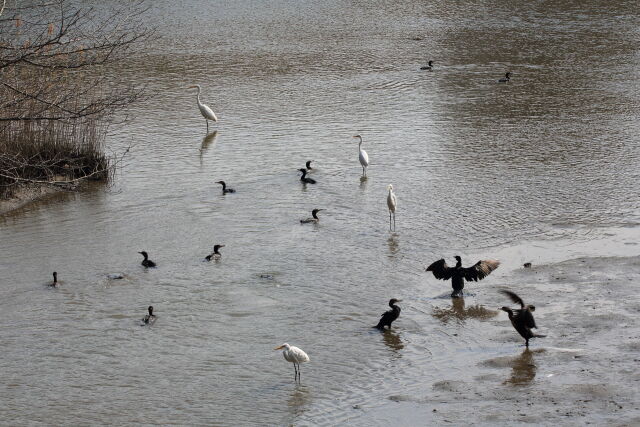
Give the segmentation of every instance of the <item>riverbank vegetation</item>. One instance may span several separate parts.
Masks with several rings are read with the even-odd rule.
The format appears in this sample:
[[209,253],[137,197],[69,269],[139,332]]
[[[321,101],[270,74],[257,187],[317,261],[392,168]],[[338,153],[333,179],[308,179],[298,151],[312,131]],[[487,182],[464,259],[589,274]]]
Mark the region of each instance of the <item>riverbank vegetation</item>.
[[145,10],[141,3],[100,10],[80,2],[68,2],[64,0],[33,2],[5,2],[0,0],[0,198],[11,197],[22,185],[60,185],[73,186],[85,179],[108,180],[117,164],[118,155],[105,155],[104,144],[106,132],[115,115],[142,97],[142,88],[132,86],[116,71],[116,66],[127,58],[136,46],[149,35],[142,22],[142,16]]

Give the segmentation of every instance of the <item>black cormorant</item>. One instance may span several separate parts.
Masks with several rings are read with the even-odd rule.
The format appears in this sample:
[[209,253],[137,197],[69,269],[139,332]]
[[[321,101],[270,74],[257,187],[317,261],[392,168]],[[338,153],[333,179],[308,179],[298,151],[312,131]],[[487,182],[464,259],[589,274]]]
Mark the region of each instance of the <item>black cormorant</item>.
[[500,265],[500,262],[496,260],[482,260],[470,267],[466,268],[462,267],[461,256],[455,256],[457,262],[455,267],[449,267],[443,258],[431,264],[426,270],[432,272],[435,278],[443,280],[452,280],[453,291],[451,297],[458,297],[463,295],[462,291],[464,287],[464,281],[477,281],[482,279],[488,275]]
[[392,322],[396,320],[399,316],[401,311],[400,307],[395,304],[401,301],[394,298],[389,301],[389,305],[392,309],[382,313],[379,323],[374,327],[382,331],[386,325],[390,330]]
[[235,190],[230,188],[226,188],[226,183],[223,181],[219,181],[215,183],[217,183],[222,185],[222,194],[235,193]]
[[311,171],[313,168],[311,166],[311,162],[314,160],[308,160],[305,165],[307,170],[307,171]]
[[53,287],[57,287],[61,284],[58,281],[57,276],[57,272],[54,271],[53,274],[53,282],[48,285],[49,286]]
[[531,331],[532,328],[537,328],[532,312],[535,311],[535,306],[531,305],[525,305],[522,299],[516,294],[507,290],[500,290],[501,293],[507,296],[515,303],[520,304],[521,308],[513,310],[508,307],[502,307],[501,310],[507,312],[510,320],[515,329],[526,341],[526,347],[528,347],[530,338],[537,337],[544,337],[545,335],[536,334]]
[[152,325],[156,321],[156,317],[153,313],[153,306],[149,306],[148,309],[148,314],[146,315],[142,318],[142,322],[147,325]]
[[138,253],[143,255],[144,259],[141,263],[141,265],[148,268],[149,267],[156,267],[156,263],[148,259],[148,255],[146,251],[140,251],[142,252],[138,252]]
[[312,218],[301,219],[300,221],[302,224],[309,223],[318,223],[319,221],[317,214],[319,211],[323,211],[325,209],[313,209],[312,212]]
[[499,83],[507,83],[511,80],[510,79],[511,72],[506,72],[505,75],[505,77],[498,80]]
[[432,65],[433,61],[431,59],[429,62],[428,60],[428,64],[429,65],[420,67],[420,70],[426,70],[431,71],[433,70],[433,66]]
[[302,175],[300,179],[303,183],[316,184],[316,182],[314,179],[306,177],[307,171],[306,169],[300,168],[299,171],[302,172]]
[[219,248],[224,247],[226,246],[224,245],[216,244],[218,245],[214,245],[212,254],[206,256],[205,258],[207,261],[211,261],[212,259],[216,260],[221,258],[221,254],[219,252]]

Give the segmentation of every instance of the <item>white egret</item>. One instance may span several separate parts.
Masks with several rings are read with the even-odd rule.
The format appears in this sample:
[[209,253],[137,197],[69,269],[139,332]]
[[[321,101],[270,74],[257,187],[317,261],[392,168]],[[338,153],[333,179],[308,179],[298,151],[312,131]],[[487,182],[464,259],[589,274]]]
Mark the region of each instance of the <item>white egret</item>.
[[277,347],[273,350],[278,350],[283,349],[283,355],[285,359],[289,362],[294,364],[295,376],[295,380],[300,380],[300,363],[308,362],[310,360],[308,355],[304,351],[299,348],[294,346],[291,346],[287,343],[285,343]]
[[215,114],[211,108],[204,104],[200,100],[200,95],[201,89],[200,85],[194,85],[187,88],[197,88],[197,104],[203,117],[204,117],[207,125],[207,132],[208,130],[208,121],[211,120],[216,123],[218,120]]
[[395,232],[395,215],[397,204],[397,200],[396,196],[393,192],[393,188],[392,183],[388,185],[387,205],[389,210],[390,222],[389,227],[390,225],[390,232],[391,230],[391,224],[392,214],[393,216],[393,229]]
[[362,143],[362,138],[360,135],[356,135],[352,137],[355,138],[359,138],[359,159],[361,166],[362,164],[363,172],[363,176],[366,176],[366,168],[369,164],[369,160],[368,155],[365,150],[364,151],[361,147]]
[[505,77],[498,80],[499,83],[507,83],[511,80],[510,79],[511,72],[506,72],[505,75]]

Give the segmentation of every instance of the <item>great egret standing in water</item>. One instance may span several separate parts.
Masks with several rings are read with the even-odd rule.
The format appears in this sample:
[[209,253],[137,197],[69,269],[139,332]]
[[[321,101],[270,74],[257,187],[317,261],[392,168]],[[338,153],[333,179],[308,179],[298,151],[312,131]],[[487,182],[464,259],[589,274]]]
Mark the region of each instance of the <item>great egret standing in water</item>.
[[392,184],[389,184],[388,187],[387,206],[388,205],[390,220],[389,228],[390,226],[390,232],[391,230],[391,224],[392,214],[393,216],[393,229],[395,232],[395,215],[397,204],[397,200],[395,195],[393,192],[393,188]]
[[361,135],[356,135],[352,138],[359,138],[359,161],[362,166],[363,170],[363,176],[366,176],[366,168],[367,168],[369,164],[369,160],[367,152],[361,148],[362,143],[362,139]]
[[310,360],[308,356],[304,351],[299,348],[294,346],[291,346],[287,343],[285,343],[277,347],[273,350],[278,350],[283,349],[283,355],[285,359],[289,362],[294,364],[295,376],[295,380],[300,380],[300,363],[308,362]]
[[218,120],[215,114],[211,108],[204,104],[200,100],[200,95],[201,89],[200,85],[193,85],[188,88],[197,88],[197,104],[203,117],[205,118],[208,132],[208,121],[211,120],[216,123]]

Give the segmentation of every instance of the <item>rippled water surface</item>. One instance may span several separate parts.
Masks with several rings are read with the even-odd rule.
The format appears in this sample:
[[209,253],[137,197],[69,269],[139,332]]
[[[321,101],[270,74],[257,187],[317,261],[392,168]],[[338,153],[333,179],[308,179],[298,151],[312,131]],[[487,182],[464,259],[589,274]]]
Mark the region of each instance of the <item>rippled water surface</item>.
[[[118,153],[132,147],[113,186],[51,198],[0,218],[0,347],[0,422],[7,425],[118,424],[264,425],[477,423],[490,425],[526,422],[541,424],[640,424],[638,360],[640,299],[633,290],[639,277],[640,123],[640,23],[635,2],[556,1],[511,2],[257,1],[153,1],[147,22],[159,35],[117,73],[148,88],[151,98],[129,110],[130,122],[111,128],[107,146]],[[450,300],[450,286],[424,273],[424,265],[445,256],[450,264],[458,253],[467,265],[483,258],[499,258],[504,264],[484,281],[469,285],[464,300]],[[525,350],[500,307],[509,303],[495,291],[506,285],[537,307],[536,321],[547,337]],[[304,348],[312,361],[302,366],[302,385],[294,385],[292,367],[272,348],[285,342]],[[402,314],[391,332],[371,330],[391,297],[402,299]],[[191,85],[202,85],[202,98],[220,118],[208,136]],[[385,197],[388,183],[393,183],[399,201],[396,233],[389,233]],[[370,159],[367,180],[360,180],[356,134],[362,134]],[[301,186],[296,170],[313,158],[315,185]],[[148,305],[154,305],[159,320],[151,329],[137,326]],[[221,261],[201,262],[216,242],[225,244]],[[315,208],[325,208],[318,225],[298,223]],[[143,270],[140,251],[146,249],[159,268]],[[44,286],[55,269],[64,283],[58,290]],[[238,193],[223,196],[217,181],[223,179]],[[436,62],[434,72],[419,70],[430,58]],[[513,72],[510,84],[495,83],[507,71]],[[124,280],[108,280],[110,273],[124,273]],[[534,262],[533,270],[521,270],[523,262]]]

